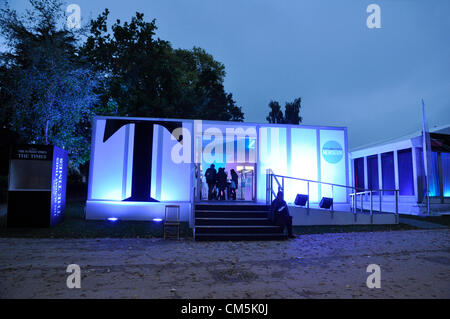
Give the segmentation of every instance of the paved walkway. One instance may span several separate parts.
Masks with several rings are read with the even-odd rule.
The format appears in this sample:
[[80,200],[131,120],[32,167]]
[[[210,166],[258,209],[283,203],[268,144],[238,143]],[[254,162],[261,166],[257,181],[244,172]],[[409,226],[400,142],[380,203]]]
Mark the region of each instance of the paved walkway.
[[[218,242],[166,241],[155,239],[34,239],[0,238],[0,298],[239,298],[450,298],[450,229],[440,230],[424,230],[304,235],[293,240],[277,242]],[[67,276],[66,269],[69,264],[78,264],[81,268],[81,289],[68,289],[66,285]],[[378,264],[381,270],[381,288],[369,289],[366,285],[368,275],[367,268],[369,264]]]

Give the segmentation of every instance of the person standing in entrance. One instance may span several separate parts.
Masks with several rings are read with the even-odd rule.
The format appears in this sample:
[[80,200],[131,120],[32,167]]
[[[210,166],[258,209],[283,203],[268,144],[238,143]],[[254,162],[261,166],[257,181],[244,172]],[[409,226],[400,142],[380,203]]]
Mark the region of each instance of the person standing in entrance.
[[207,169],[205,173],[206,181],[208,185],[208,200],[211,200],[216,198],[215,189],[213,188],[215,188],[217,173],[214,164],[211,164],[210,168]]
[[219,192],[219,196],[218,194],[219,200],[225,200],[225,192],[227,185],[227,175],[224,168],[220,167],[217,176],[217,181],[216,185],[217,185]]
[[231,193],[231,198],[234,200],[236,200],[236,191],[238,187],[238,174],[234,171],[236,170],[232,169],[230,170],[231,178],[231,183],[230,187]]
[[278,191],[277,196],[271,204],[271,210],[270,208],[271,218],[272,222],[281,227],[282,233],[287,226],[288,234],[288,238],[295,238],[292,233],[292,216],[290,216],[287,204],[284,200],[284,194],[282,191]]

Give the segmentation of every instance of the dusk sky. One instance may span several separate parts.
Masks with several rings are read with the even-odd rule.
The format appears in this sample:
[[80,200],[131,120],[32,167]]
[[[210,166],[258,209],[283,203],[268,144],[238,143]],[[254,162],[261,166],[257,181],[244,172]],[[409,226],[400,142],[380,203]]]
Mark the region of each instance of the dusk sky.
[[[430,128],[450,124],[450,1],[446,0],[370,0],[310,0],[306,1],[244,0],[131,0],[123,1],[101,0],[70,0],[67,4],[73,3],[81,6],[82,24],[97,16],[107,7],[110,11],[110,23],[116,19],[129,20],[138,11],[144,13],[147,20],[156,19],[159,37],[170,42],[174,48],[190,48],[197,46],[205,49],[226,66],[225,86],[245,113],[245,122],[264,122],[269,111],[268,104],[272,98],[283,104],[301,96],[303,124],[342,126],[348,126],[350,148],[411,133],[421,129],[421,97],[425,101]],[[377,3],[381,9],[381,29],[369,29],[366,25],[367,5]],[[12,0],[11,6],[21,11],[26,7],[27,1]]]

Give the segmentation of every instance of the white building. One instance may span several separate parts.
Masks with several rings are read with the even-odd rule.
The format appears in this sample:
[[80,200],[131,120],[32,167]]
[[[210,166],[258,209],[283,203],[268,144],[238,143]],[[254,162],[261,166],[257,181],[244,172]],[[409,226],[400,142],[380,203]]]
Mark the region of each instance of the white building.
[[[388,190],[399,189],[399,213],[420,215],[427,213],[426,179],[425,178],[422,148],[422,135],[419,131],[408,136],[392,140],[357,148],[350,151],[351,181],[355,188],[370,190],[384,189]],[[431,175],[429,179],[429,191],[431,214],[440,214],[450,212],[450,126],[431,128],[431,144],[432,148],[431,163]],[[386,191],[381,194],[377,192],[373,194],[372,202],[376,210],[381,195],[382,197],[382,211],[394,211],[395,197],[393,191]],[[369,195],[358,198],[358,204],[361,199],[365,209],[369,204]]]
[[[380,214],[376,216],[351,212],[349,200],[352,189],[347,143],[347,128],[335,127],[259,123],[204,121],[182,119],[168,119],[95,117],[93,128],[88,196],[86,207],[86,219],[156,220],[164,218],[165,205],[179,205],[181,212],[181,220],[193,223],[196,207],[211,204],[207,199],[207,187],[204,175],[211,163],[227,172],[229,179],[231,170],[235,170],[239,176],[236,202],[228,198],[218,204],[232,205],[233,204],[263,206],[270,202],[279,188],[283,189],[285,199],[290,207],[294,225],[363,224],[390,224],[398,221],[393,214]],[[292,205],[297,194],[307,194],[309,198],[307,207]],[[333,199],[333,204],[326,209],[318,205],[324,197]]]
[[[161,217],[166,203],[178,203],[182,208],[182,219],[187,220],[194,204],[205,199],[205,182],[202,176],[211,163],[224,168],[229,173],[232,168],[239,173],[241,180],[238,191],[238,199],[244,202],[265,203],[267,195],[266,173],[269,168],[276,174],[342,185],[344,187],[335,187],[332,195],[330,185],[311,184],[309,188],[310,203],[318,203],[323,196],[333,197],[335,204],[348,203],[348,168],[347,129],[340,127],[323,127],[300,125],[292,125],[163,119],[103,117],[97,117],[94,121],[87,206],[87,219],[104,219],[112,216],[124,219],[147,220]],[[297,193],[306,193],[308,183],[301,181],[287,180],[284,186],[285,198],[288,202],[293,202]],[[183,146],[174,138],[173,129],[181,126],[184,130]],[[172,156],[175,152],[183,155],[179,162]],[[241,145],[243,149],[243,157],[238,155],[238,150]],[[201,149],[195,154],[194,148]]]

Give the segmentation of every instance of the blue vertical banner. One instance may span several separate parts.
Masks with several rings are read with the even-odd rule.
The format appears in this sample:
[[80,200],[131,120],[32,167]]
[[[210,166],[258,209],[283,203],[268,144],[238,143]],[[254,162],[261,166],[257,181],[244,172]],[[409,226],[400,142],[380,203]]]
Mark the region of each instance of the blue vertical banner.
[[51,198],[51,202],[50,225],[53,226],[59,224],[64,218],[66,199],[67,174],[68,162],[68,156],[67,152],[58,147],[55,146],[53,150],[52,173]]

